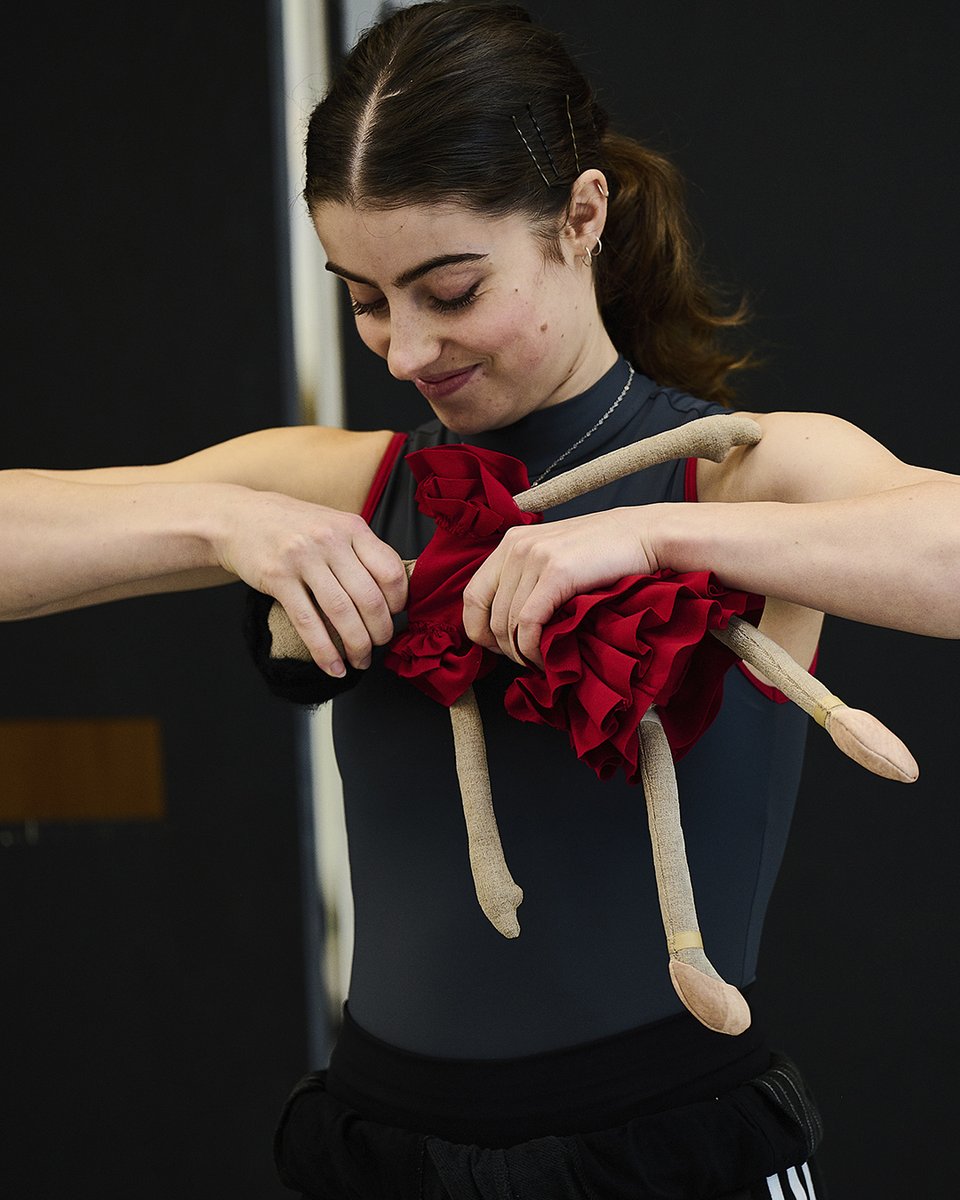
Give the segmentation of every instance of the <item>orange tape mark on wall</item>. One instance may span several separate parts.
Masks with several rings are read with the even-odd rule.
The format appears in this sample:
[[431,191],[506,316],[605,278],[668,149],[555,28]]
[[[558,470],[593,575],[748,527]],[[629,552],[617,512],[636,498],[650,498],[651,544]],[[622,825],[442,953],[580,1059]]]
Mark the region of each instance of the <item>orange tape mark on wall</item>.
[[90,719],[0,720],[0,822],[49,821],[157,820],[166,815],[160,725],[154,718],[96,718]]

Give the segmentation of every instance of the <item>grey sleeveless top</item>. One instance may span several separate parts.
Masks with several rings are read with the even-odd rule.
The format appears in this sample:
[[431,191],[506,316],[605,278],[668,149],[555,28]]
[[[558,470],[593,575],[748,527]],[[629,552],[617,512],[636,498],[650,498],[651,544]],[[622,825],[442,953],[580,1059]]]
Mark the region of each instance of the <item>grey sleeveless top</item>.
[[[470,872],[448,712],[382,666],[381,654],[356,688],[335,701],[334,726],[338,760],[343,777],[356,921],[349,1009],[357,1024],[387,1043],[422,1054],[456,1058],[511,1058],[583,1043],[634,1028],[682,1011],[670,983],[642,791],[621,778],[601,782],[573,753],[561,732],[516,721],[504,712],[502,697],[514,669],[506,660],[476,686],[485,731],[494,800],[507,863],[526,896],[519,910],[520,937],[507,941],[490,926],[477,905]],[[807,718],[792,705],[774,703],[736,667],[726,674],[722,712],[678,768],[682,817],[706,952],[724,978],[740,987],[753,981],[764,914],[783,854],[800,776]],[[626,382],[628,366],[622,359],[592,389],[562,404],[529,415],[510,427],[462,440],[433,420],[410,435],[406,450],[464,440],[521,458],[532,480],[605,413]],[[722,409],[637,375],[624,401],[559,469]],[[433,524],[415,509],[413,475],[399,457],[370,523],[404,557],[416,557],[433,533]],[[654,467],[545,514],[552,521],[608,507],[684,500],[684,462]]]

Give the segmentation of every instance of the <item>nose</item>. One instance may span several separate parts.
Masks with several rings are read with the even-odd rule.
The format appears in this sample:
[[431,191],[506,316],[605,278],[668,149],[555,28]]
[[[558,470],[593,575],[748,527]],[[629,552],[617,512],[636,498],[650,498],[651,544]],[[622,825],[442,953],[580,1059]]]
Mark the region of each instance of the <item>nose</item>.
[[389,341],[386,356],[389,371],[396,378],[402,380],[414,380],[425,372],[440,359],[442,341],[429,314],[422,311],[402,312],[391,311]]

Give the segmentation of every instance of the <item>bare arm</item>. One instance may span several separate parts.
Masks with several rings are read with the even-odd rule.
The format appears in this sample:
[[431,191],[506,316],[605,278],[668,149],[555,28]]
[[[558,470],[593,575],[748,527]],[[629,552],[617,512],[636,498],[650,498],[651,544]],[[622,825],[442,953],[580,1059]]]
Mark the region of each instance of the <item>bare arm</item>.
[[780,413],[755,416],[765,431],[763,441],[749,454],[737,449],[723,464],[701,463],[697,472],[701,496],[696,525],[681,525],[685,516],[672,505],[658,537],[658,552],[679,570],[696,558],[710,564],[726,581],[764,594],[867,623],[940,637],[960,637],[960,477],[904,464],[878,442],[847,421],[821,414]]
[[357,434],[307,427],[263,431],[234,440],[165,465],[68,472],[17,470],[0,472],[0,619],[18,619],[145,593],[213,585],[240,578],[280,599],[318,661],[336,674],[342,667],[316,611],[322,607],[342,636],[352,663],[363,665],[373,644],[392,633],[391,614],[405,601],[405,577],[398,558],[356,517],[390,436],[386,432]]
[[665,504],[619,509],[544,526],[513,530],[473,579],[465,595],[465,623],[471,638],[515,656],[513,638],[526,656],[536,660],[541,626],[567,597],[587,588],[663,567],[713,570],[727,584],[776,598],[786,627],[798,613],[815,627],[820,611],[935,636],[960,637],[960,478],[907,466],[853,425],[820,414],[775,414],[759,417],[765,436],[756,447],[735,451],[719,467],[701,462],[698,474],[702,504]]

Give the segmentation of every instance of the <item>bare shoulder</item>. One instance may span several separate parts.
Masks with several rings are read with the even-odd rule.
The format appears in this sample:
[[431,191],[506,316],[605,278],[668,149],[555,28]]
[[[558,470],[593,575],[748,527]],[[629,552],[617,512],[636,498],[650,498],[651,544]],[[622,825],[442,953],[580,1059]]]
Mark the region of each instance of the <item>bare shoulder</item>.
[[272,428],[246,434],[168,463],[139,467],[126,467],[70,472],[69,476],[76,481],[95,483],[182,482],[213,482],[238,484],[255,490],[276,492],[346,511],[360,512],[380,463],[394,435],[389,431],[357,432],[313,425]]
[[734,449],[720,465],[702,460],[698,465],[698,494],[702,500],[727,502],[758,501],[804,502],[840,499],[902,487],[928,480],[957,478],[948,474],[905,464],[881,443],[855,425],[836,416],[822,413],[743,413],[759,422],[764,436],[756,446]]

